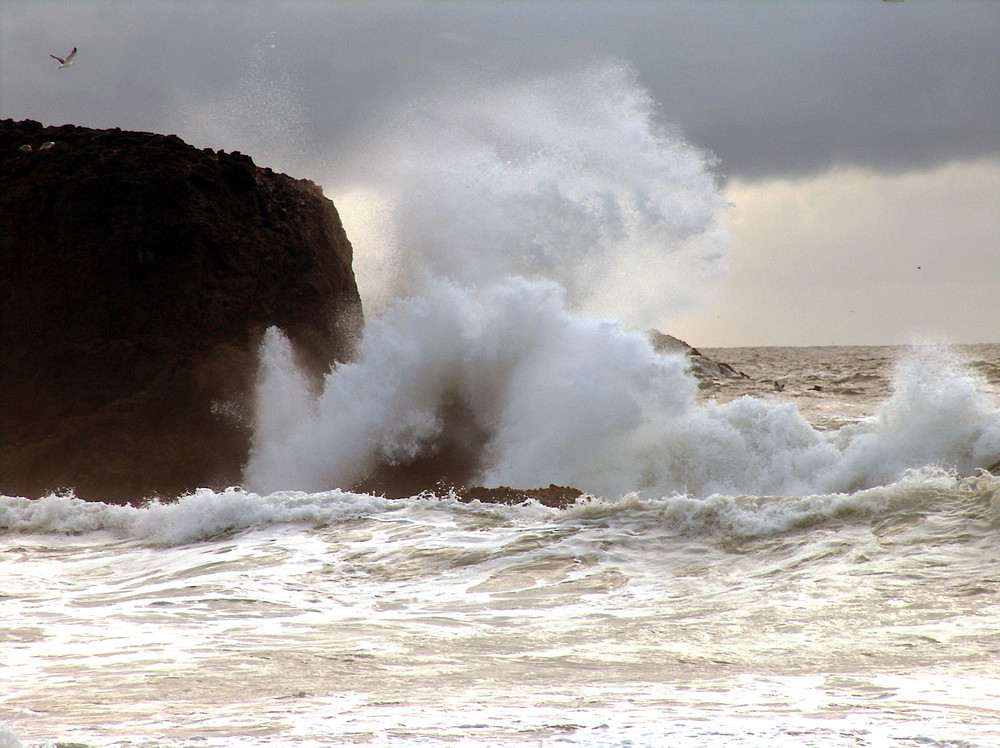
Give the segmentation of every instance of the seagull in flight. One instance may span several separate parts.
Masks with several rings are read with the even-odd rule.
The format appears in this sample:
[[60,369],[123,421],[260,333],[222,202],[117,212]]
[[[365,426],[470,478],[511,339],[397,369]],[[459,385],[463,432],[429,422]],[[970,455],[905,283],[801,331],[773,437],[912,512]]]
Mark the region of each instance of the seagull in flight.
[[75,46],[72,51],[65,58],[61,58],[50,54],[50,58],[51,57],[56,60],[60,63],[59,69],[70,67],[73,63],[73,59],[77,53],[77,49]]

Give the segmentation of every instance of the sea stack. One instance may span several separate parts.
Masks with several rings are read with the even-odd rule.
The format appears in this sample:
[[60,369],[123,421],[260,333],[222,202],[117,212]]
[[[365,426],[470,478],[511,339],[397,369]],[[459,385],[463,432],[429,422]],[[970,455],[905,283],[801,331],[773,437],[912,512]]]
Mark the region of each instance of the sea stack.
[[0,493],[32,497],[69,489],[82,498],[116,502],[175,497],[200,487],[220,488],[239,482],[250,444],[253,387],[260,340],[267,327],[278,326],[288,336],[303,367],[317,377],[337,361],[347,360],[364,324],[352,266],[352,249],[334,206],[315,184],[259,167],[246,155],[193,148],[175,136],[0,120]]

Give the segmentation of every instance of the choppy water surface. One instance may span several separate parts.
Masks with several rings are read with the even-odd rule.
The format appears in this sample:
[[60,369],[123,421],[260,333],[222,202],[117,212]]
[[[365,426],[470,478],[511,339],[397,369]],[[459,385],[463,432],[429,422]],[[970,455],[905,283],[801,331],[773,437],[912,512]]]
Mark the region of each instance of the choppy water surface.
[[[347,493],[198,493],[169,506],[115,507],[63,497],[0,500],[0,739],[8,744],[165,745],[436,745],[1000,745],[1000,563],[997,559],[1000,481],[979,470],[965,476],[926,466],[884,486],[832,494],[597,497],[563,510],[536,505],[492,506],[433,496],[397,500]],[[893,377],[881,350],[868,352],[878,364],[859,366],[849,391],[838,391],[857,351],[821,349],[811,352],[714,351],[758,378],[702,386],[701,397],[740,395],[735,388],[762,388],[756,395],[773,408],[791,402],[820,415],[840,409],[842,422],[876,413]],[[997,387],[995,346],[969,364],[987,398]],[[761,371],[779,360],[788,384],[781,394]]]

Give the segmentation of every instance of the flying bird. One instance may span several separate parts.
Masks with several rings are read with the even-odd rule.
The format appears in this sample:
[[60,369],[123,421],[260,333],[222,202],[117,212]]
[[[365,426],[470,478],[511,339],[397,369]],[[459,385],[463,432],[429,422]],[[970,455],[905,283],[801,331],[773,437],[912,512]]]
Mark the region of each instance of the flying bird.
[[51,57],[60,63],[59,69],[68,67],[73,64],[73,59],[77,53],[77,49],[75,46],[72,51],[65,58],[61,58],[50,54],[50,58]]

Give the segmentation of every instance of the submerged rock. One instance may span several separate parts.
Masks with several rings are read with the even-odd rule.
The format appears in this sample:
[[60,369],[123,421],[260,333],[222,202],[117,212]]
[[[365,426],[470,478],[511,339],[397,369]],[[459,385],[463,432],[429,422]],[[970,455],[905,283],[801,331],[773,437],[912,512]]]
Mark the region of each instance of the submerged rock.
[[128,502],[155,495],[169,497],[203,486],[217,488],[239,482],[249,448],[251,399],[259,343],[266,327],[277,326],[287,334],[304,369],[319,377],[334,361],[348,358],[364,323],[352,266],[352,250],[334,206],[315,184],[256,166],[247,155],[192,148],[176,136],[67,126],[45,127],[35,121],[0,121],[0,493],[35,496],[59,489],[73,489],[79,497]]

